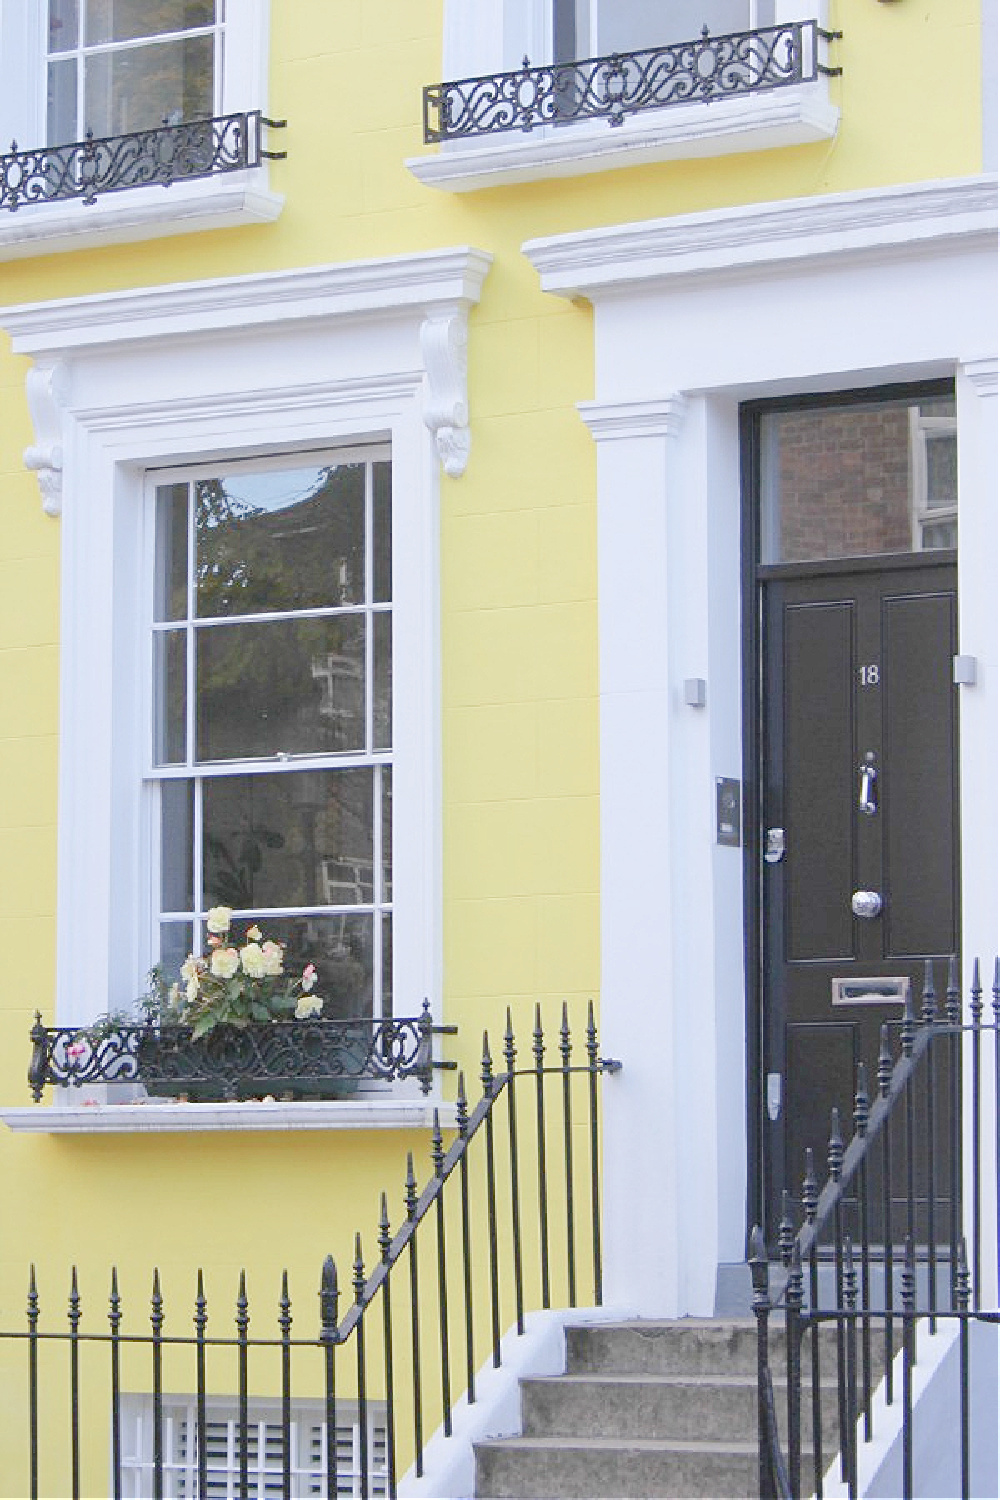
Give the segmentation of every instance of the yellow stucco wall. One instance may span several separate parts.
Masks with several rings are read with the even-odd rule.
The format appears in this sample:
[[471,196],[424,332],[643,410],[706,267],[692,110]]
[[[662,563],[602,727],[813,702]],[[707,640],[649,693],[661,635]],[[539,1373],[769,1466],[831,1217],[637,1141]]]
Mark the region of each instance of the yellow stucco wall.
[[[496,258],[470,325],[469,362],[472,450],[467,474],[441,484],[441,602],[444,825],[444,1016],[462,1029],[456,1052],[475,1078],[483,1024],[500,1034],[503,1004],[512,1004],[526,1046],[536,998],[552,1021],[564,996],[579,1008],[599,987],[599,895],[596,528],[593,444],[574,408],[594,392],[590,309],[545,296],[519,246],[527,238],[601,224],[975,172],[980,165],[978,0],[915,0],[899,5],[833,0],[831,21],[846,33],[834,51],[845,72],[831,87],[843,119],[835,140],[791,149],[647,166],[460,195],[422,187],[403,164],[420,151],[420,86],[441,76],[441,0],[274,0],[269,111],[290,120],[270,183],[287,201],[276,224],[0,263],[0,305],[470,243]],[[79,1264],[95,1316],[110,1261],[120,1264],[128,1295],[144,1301],[154,1258],[170,1289],[190,1303],[192,1266],[202,1263],[228,1310],[241,1264],[252,1268],[251,1290],[271,1309],[283,1265],[313,1324],[319,1261],[329,1248],[347,1273],[355,1226],[365,1226],[370,1256],[380,1188],[391,1188],[396,1219],[407,1146],[426,1156],[426,1139],[370,1133],[49,1138],[0,1132],[5,1227],[0,1235],[0,1322],[7,1327],[23,1308],[27,1260],[37,1261],[47,1307],[64,1306],[68,1262]],[[27,1103],[28,1029],[36,1006],[51,1018],[54,958],[59,522],[45,518],[20,454],[33,439],[24,394],[25,360],[0,353],[0,470],[4,523],[0,584],[0,1102]],[[23,1406],[23,1366],[0,1359],[0,1412]],[[942,58],[961,59],[962,88],[942,85]]]

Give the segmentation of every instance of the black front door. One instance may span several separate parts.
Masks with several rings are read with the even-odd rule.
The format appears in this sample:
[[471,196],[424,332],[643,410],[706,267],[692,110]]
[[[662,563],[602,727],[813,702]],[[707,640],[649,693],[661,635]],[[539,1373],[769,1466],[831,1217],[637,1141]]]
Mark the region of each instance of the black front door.
[[800,1185],[807,1145],[815,1151],[817,1169],[824,1177],[831,1105],[837,1104],[849,1139],[858,1063],[864,1061],[874,1090],[880,1025],[899,1022],[907,986],[920,1013],[924,960],[957,951],[957,807],[953,659],[956,649],[956,567],[931,555],[863,569],[846,565],[796,575],[780,568],[762,584],[766,737],[762,898],[765,940],[766,1026],[765,1132],[774,1223],[776,1192]]
[[920,1015],[926,958],[943,960],[959,949],[957,703],[952,671],[957,642],[953,401],[945,390],[924,388],[877,399],[850,397],[763,407],[751,414],[756,516],[748,634],[755,642],[747,698],[754,703],[757,839],[749,854],[751,988],[759,997],[754,1088],[758,1131],[753,1214],[763,1211],[773,1246],[783,1188],[800,1193],[807,1147],[812,1147],[819,1182],[824,1181],[832,1106],[840,1110],[845,1141],[851,1137],[858,1064],[864,1061],[874,1095],[881,1025],[889,1022],[895,1052],[906,993]]

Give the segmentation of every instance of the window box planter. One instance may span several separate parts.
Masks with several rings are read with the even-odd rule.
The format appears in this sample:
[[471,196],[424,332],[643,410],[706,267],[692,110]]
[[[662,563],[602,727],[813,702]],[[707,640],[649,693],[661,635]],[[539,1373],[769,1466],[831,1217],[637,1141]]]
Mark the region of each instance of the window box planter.
[[386,1019],[293,1019],[243,1026],[221,1025],[196,1040],[184,1026],[122,1026],[103,1034],[72,1028],[45,1028],[38,1014],[31,1034],[33,1050],[28,1079],[36,1103],[41,1100],[46,1084],[69,1086],[139,1082],[151,1096],[182,1097],[199,1102],[253,1098],[334,1099],[351,1096],[363,1081],[386,1082],[415,1078],[425,1094],[429,1092],[434,1070],[455,1067],[433,1056],[435,1035],[454,1033],[455,1027],[434,1026],[426,1003],[420,1017]]

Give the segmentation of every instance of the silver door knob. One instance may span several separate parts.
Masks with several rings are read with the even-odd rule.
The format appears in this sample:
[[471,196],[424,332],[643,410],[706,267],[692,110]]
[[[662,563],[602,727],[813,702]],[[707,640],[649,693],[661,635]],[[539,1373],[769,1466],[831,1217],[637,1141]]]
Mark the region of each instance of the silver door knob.
[[882,896],[877,892],[866,890],[858,890],[853,893],[851,900],[852,911],[856,917],[866,920],[872,920],[879,916],[882,909]]

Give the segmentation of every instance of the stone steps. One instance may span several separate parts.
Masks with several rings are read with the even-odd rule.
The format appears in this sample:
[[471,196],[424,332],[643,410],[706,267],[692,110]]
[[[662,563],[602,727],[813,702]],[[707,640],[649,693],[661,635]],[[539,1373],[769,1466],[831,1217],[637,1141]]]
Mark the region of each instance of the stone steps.
[[[751,1321],[686,1319],[675,1322],[640,1322],[569,1327],[566,1331],[566,1374],[521,1380],[522,1435],[476,1444],[476,1495],[486,1500],[651,1500],[655,1497],[714,1498],[755,1496],[758,1488],[756,1361],[756,1325]],[[836,1448],[836,1385],[823,1381],[824,1451],[827,1461]],[[808,1461],[809,1391],[804,1381],[802,1433]],[[779,1424],[785,1426],[785,1391],[775,1382]],[[783,1328],[771,1332],[775,1357],[783,1348]],[[823,1334],[832,1352],[835,1336],[832,1329]]]

